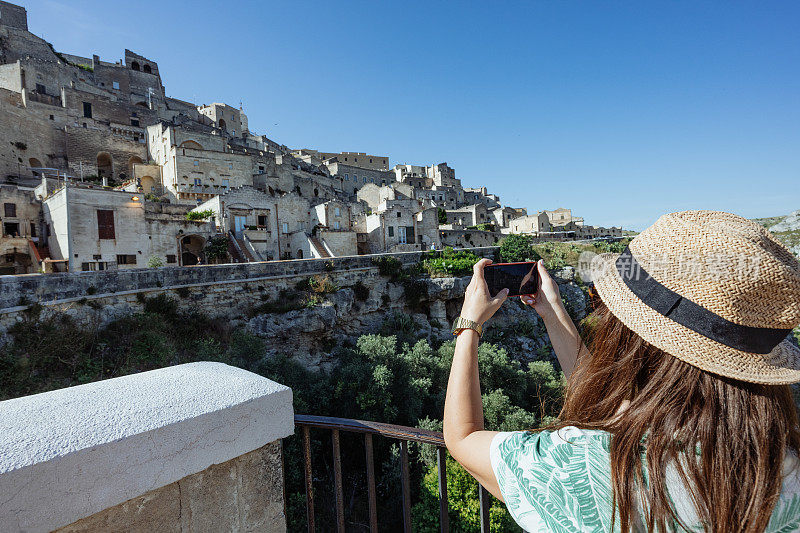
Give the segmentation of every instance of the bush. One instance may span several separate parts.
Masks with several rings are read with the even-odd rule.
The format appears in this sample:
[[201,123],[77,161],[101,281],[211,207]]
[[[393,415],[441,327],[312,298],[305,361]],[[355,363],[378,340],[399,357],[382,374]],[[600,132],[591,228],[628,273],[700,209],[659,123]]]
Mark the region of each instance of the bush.
[[444,225],[448,224],[447,215],[446,210],[438,206],[437,211],[438,221],[439,225]]
[[401,262],[394,257],[381,255],[372,258],[372,263],[378,267],[379,273],[381,276],[385,276],[395,280],[401,278],[403,271],[403,267]]
[[208,210],[198,211],[191,211],[187,212],[185,216],[187,220],[191,221],[195,221],[204,220],[215,216],[215,212],[209,208]]
[[223,235],[215,235],[208,240],[204,249],[206,258],[210,262],[215,262],[219,260],[226,260],[228,256],[229,237]]
[[474,264],[481,259],[472,252],[467,250],[454,251],[452,247],[446,247],[438,257],[428,258],[423,261],[423,266],[431,277],[439,277],[462,276],[471,273]]
[[499,253],[502,262],[514,262],[537,261],[542,257],[532,247],[533,239],[531,235],[511,234],[506,237],[501,241]]
[[164,266],[164,262],[160,257],[153,255],[148,259],[147,266],[150,268],[159,268]]
[[296,284],[296,289],[300,291],[305,291],[312,292],[323,295],[333,293],[339,290],[339,287],[326,275],[318,275],[302,280]]

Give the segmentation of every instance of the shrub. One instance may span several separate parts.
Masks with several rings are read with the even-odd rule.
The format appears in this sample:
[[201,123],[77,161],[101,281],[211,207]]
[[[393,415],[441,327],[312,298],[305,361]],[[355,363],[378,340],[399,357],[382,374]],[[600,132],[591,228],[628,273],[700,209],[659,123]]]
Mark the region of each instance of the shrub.
[[428,273],[433,277],[462,276],[470,273],[475,263],[479,261],[479,257],[470,251],[464,250],[455,251],[450,247],[446,247],[438,257],[423,260],[423,266]]
[[165,316],[166,317],[176,317],[178,310],[178,304],[174,299],[164,294],[160,294],[149,298],[145,298],[143,306],[146,313],[153,313]]
[[91,286],[87,288],[86,293],[88,295],[93,295],[97,293],[97,289],[95,286]]
[[190,291],[188,287],[180,287],[176,289],[176,294],[177,292],[178,296],[184,299],[189,297],[190,295]]
[[164,266],[164,262],[160,257],[153,255],[148,259],[147,266],[150,268],[159,268]]
[[215,216],[215,212],[209,208],[208,210],[198,211],[191,211],[187,212],[185,216],[187,220],[191,221],[195,221],[204,220]]
[[206,258],[210,262],[227,259],[228,255],[229,238],[224,235],[215,235],[208,240],[204,249]]
[[533,239],[530,235],[512,234],[502,239],[499,250],[501,261],[506,262],[514,262],[537,261],[542,257],[532,248]]
[[448,223],[446,210],[440,207],[437,208],[438,223],[441,225],[445,225]]
[[372,258],[372,263],[378,267],[379,273],[382,276],[390,277],[394,280],[398,279],[402,276],[403,268],[402,264],[396,257],[380,255]]

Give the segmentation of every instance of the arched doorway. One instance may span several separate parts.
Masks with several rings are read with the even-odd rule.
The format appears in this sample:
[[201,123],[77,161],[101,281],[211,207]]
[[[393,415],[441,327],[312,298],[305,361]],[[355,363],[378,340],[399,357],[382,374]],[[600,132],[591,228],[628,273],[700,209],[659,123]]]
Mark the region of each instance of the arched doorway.
[[29,161],[29,166],[31,170],[34,175],[38,175],[40,171],[36,170],[43,167],[42,163],[36,158],[30,158]]
[[206,239],[199,235],[187,235],[182,237],[180,242],[181,250],[181,264],[184,266],[188,266],[200,264],[204,264],[205,262],[204,248]]
[[152,70],[149,64],[145,64],[142,70],[146,73],[152,73]]
[[152,193],[156,183],[154,178],[150,176],[145,176],[141,178],[141,185],[143,192],[148,193]]
[[131,65],[131,69],[135,71],[140,71],[140,66],[138,62],[134,61],[133,61]]
[[101,177],[113,178],[113,158],[109,153],[105,152],[100,152],[97,156],[97,173],[98,177],[103,178]]
[[302,259],[303,257],[303,251],[302,249],[298,249],[297,252],[297,258]]
[[219,119],[218,124],[219,122],[219,127],[224,130],[226,130],[226,123],[224,119]]
[[142,164],[143,162],[141,158],[137,156],[131,156],[128,162],[129,172],[131,176],[134,176],[134,165],[137,164]]

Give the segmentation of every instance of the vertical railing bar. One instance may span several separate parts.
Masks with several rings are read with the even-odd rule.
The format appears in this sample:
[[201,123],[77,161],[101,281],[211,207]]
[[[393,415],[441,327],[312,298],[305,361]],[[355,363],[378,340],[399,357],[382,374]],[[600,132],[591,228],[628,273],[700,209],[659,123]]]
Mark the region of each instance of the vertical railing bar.
[[449,532],[448,496],[447,490],[446,453],[446,449],[442,447],[436,447],[437,455],[438,486],[440,510],[440,531],[443,533]]
[[405,533],[411,533],[410,494],[409,464],[408,455],[408,442],[402,439],[401,444],[401,469],[402,491],[403,523]]
[[310,428],[307,426],[302,426],[303,438],[304,471],[305,483],[307,520],[308,532],[315,533],[314,497],[313,490],[312,465],[310,439]]
[[335,488],[336,511],[337,517],[337,531],[341,533],[345,532],[344,507],[343,487],[342,478],[342,471],[340,447],[340,434],[338,429],[332,429],[333,456],[334,466]]
[[369,433],[365,433],[366,466],[367,470],[367,480],[369,504],[370,530],[371,533],[377,533],[378,529],[377,522],[377,508],[376,489],[374,463],[372,435]]
[[488,491],[481,485],[479,485],[480,520],[481,524],[481,533],[490,533],[490,524],[489,513],[490,503]]

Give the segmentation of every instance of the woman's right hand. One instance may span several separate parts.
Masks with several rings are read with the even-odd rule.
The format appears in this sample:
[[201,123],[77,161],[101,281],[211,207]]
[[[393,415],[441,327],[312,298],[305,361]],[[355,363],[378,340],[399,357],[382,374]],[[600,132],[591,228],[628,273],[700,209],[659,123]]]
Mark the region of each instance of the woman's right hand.
[[544,261],[540,259],[537,263],[537,267],[539,276],[539,286],[537,292],[534,296],[520,296],[523,303],[531,307],[544,319],[548,319],[554,316],[560,311],[565,312],[561,298],[558,286],[544,266]]

